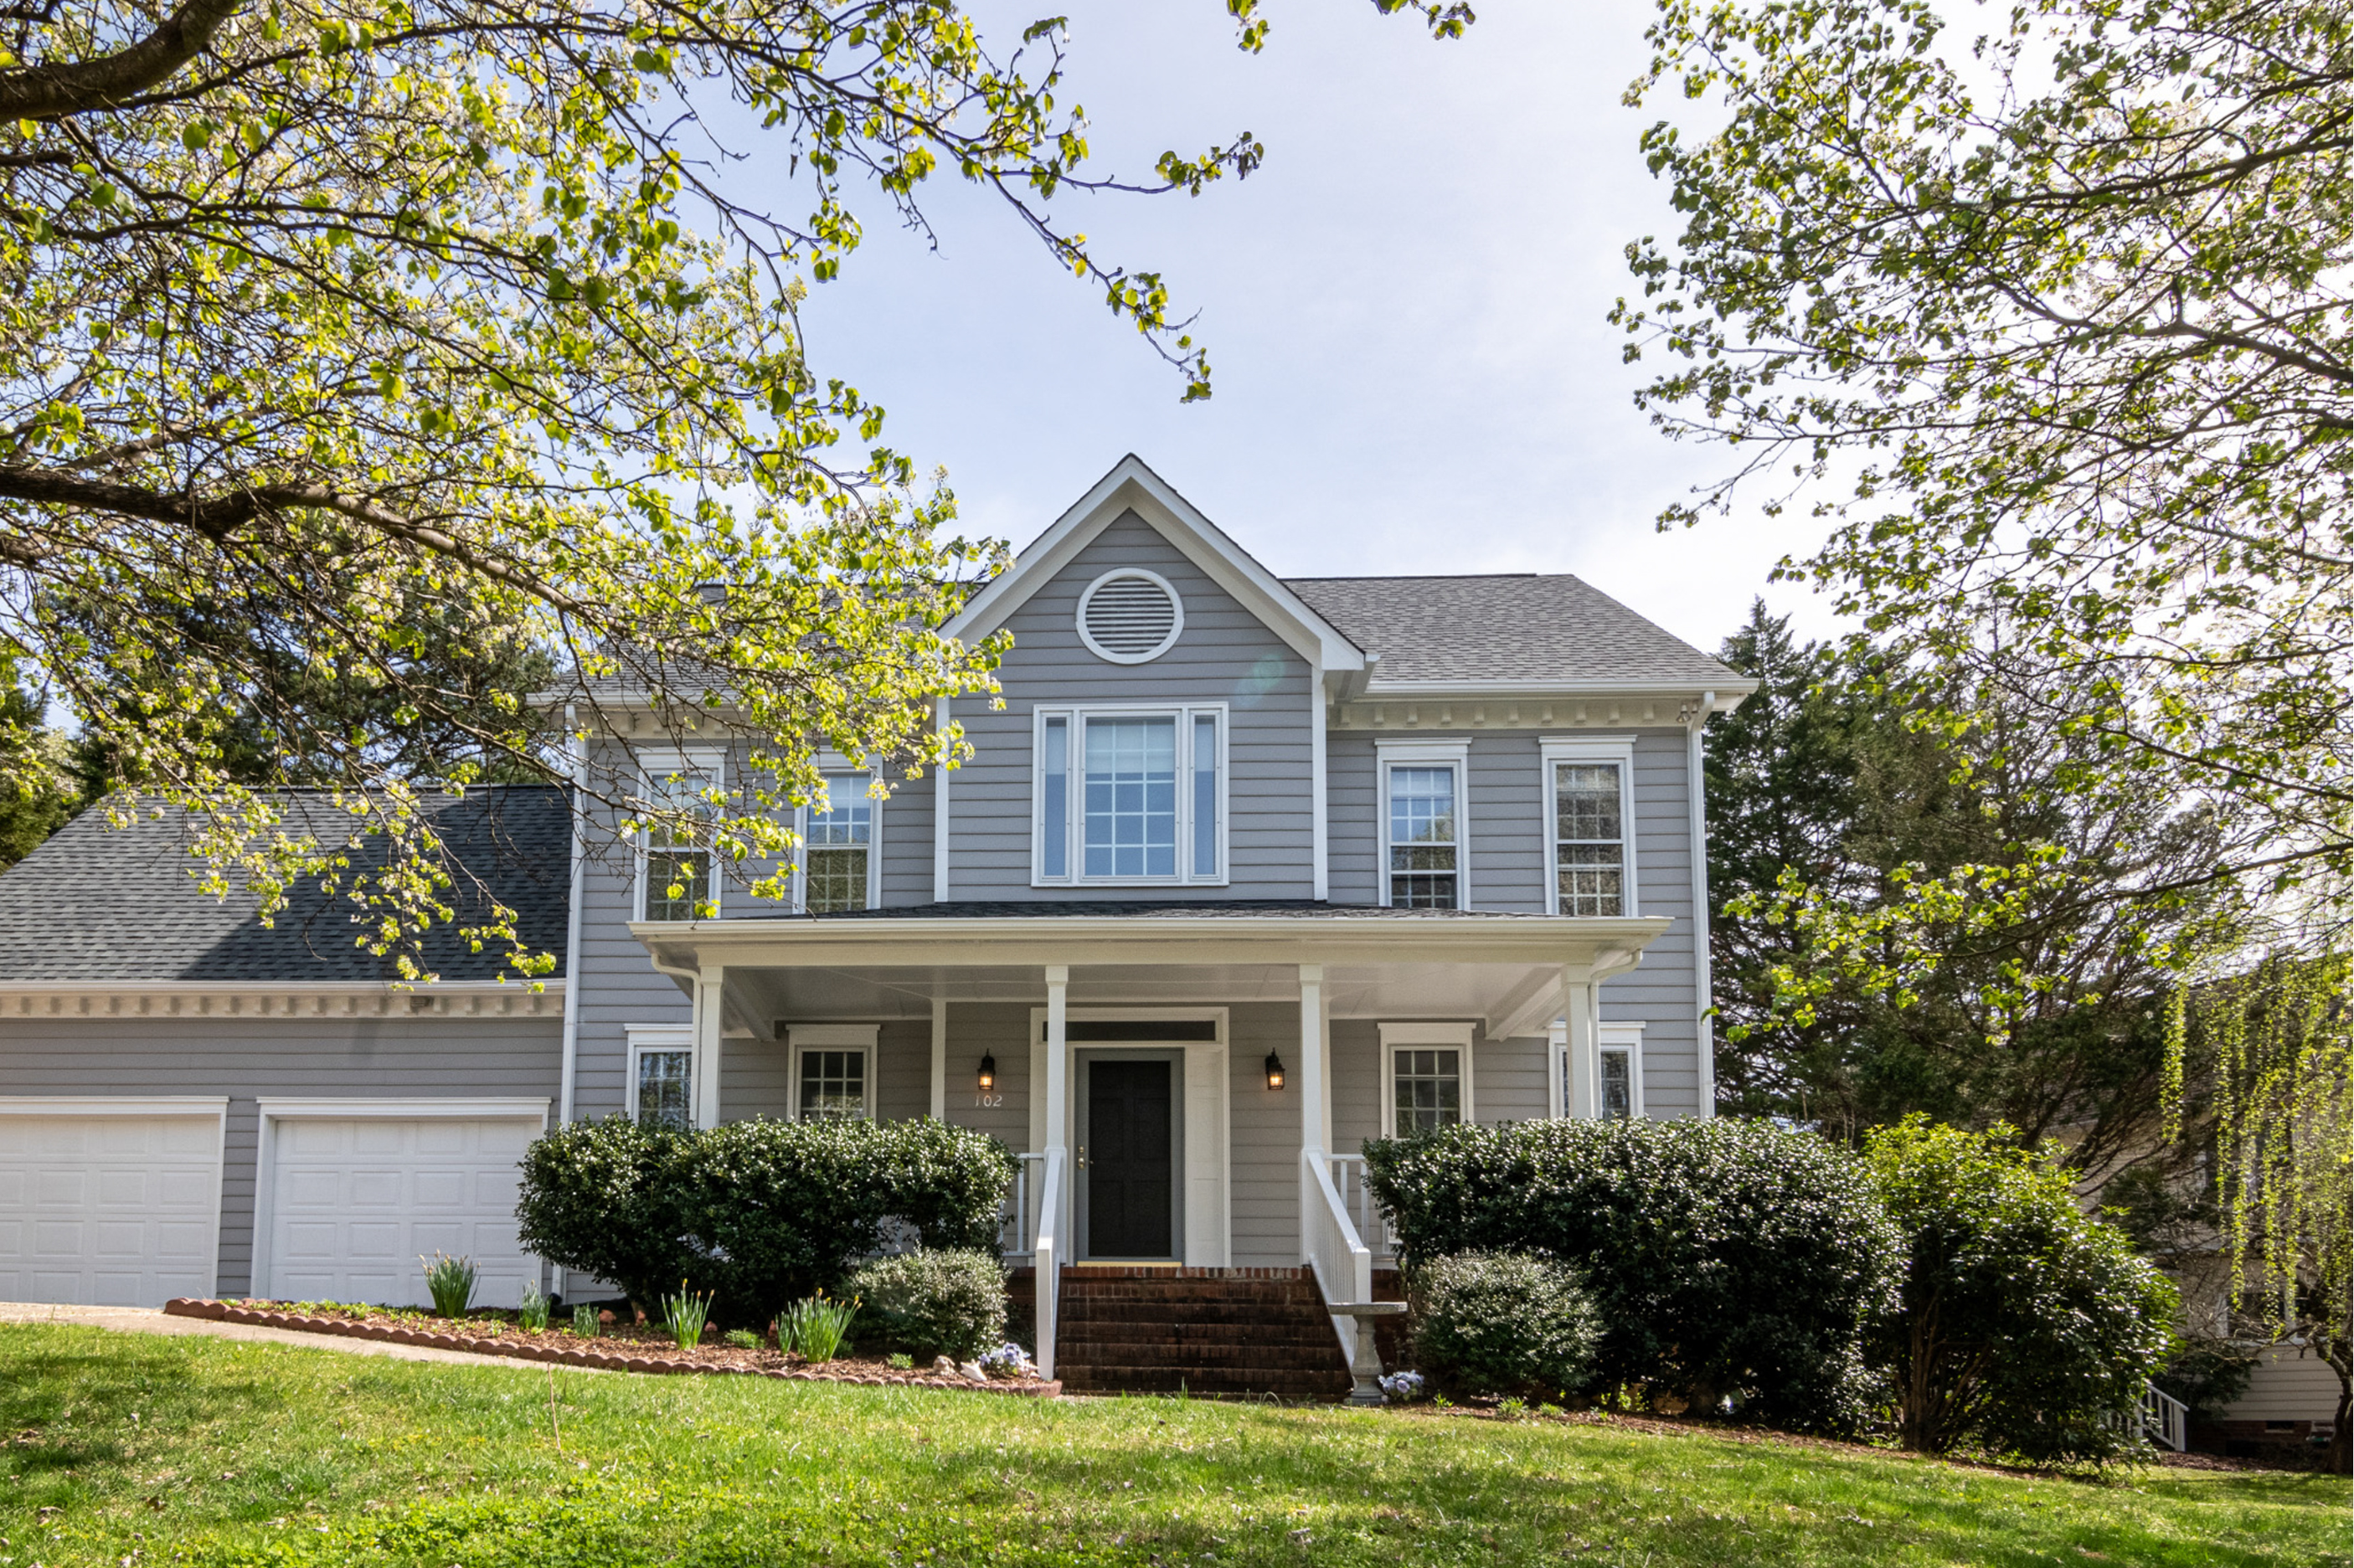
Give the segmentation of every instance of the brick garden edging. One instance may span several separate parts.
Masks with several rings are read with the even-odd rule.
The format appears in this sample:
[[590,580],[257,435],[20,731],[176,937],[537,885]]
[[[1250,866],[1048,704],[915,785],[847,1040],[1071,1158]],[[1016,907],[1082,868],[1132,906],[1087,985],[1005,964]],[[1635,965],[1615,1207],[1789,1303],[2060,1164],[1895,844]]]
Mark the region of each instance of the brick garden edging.
[[636,1373],[754,1376],[782,1380],[951,1390],[1044,1398],[1060,1396],[1061,1381],[1024,1383],[977,1383],[913,1372],[890,1374],[853,1374],[798,1369],[766,1369],[698,1363],[663,1356],[626,1355],[560,1348],[557,1345],[423,1330],[368,1321],[315,1317],[202,1298],[180,1298],[166,1301],[162,1311],[169,1315],[419,1346],[545,1363]]

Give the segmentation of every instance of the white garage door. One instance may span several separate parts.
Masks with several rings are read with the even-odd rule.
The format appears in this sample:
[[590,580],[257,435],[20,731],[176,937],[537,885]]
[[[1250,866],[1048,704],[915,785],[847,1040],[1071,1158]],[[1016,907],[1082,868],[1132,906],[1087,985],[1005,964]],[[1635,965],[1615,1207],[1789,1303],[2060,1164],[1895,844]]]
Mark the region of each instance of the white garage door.
[[475,1305],[514,1307],[526,1280],[538,1280],[538,1265],[520,1246],[514,1215],[520,1157],[544,1126],[540,1116],[273,1116],[264,1295],[281,1299],[429,1305],[420,1260],[440,1253],[470,1258],[479,1271]]
[[118,1112],[86,1100],[33,1111],[24,1101],[0,1101],[0,1299],[48,1303],[154,1307],[175,1296],[210,1296],[215,1287],[225,1098],[165,1107],[151,1102]]

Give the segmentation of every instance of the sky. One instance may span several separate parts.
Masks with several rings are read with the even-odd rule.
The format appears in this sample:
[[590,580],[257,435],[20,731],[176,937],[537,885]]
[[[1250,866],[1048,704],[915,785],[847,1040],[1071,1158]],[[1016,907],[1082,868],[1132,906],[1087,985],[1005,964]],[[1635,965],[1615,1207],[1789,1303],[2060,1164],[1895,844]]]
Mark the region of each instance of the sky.
[[[1628,285],[1624,246],[1680,227],[1637,146],[1656,110],[1625,108],[1621,92],[1643,67],[1649,5],[1627,0],[1478,0],[1479,21],[1461,40],[1433,41],[1411,16],[1382,17],[1367,0],[1272,0],[1273,32],[1263,54],[1244,55],[1218,0],[1087,0],[1071,7],[1066,101],[1087,108],[1096,172],[1142,177],[1164,147],[1196,153],[1247,129],[1267,143],[1267,164],[1245,183],[1222,182],[1199,197],[1076,195],[1054,205],[1111,262],[1161,270],[1210,353],[1215,392],[1208,403],[1181,404],[1182,380],[991,197],[949,176],[926,192],[938,249],[904,231],[871,192],[857,207],[868,236],[836,281],[814,286],[803,316],[813,368],[845,377],[890,410],[883,440],[926,468],[944,464],[967,529],[1026,544],[1125,453],[1134,451],[1279,576],[1572,571],[1696,645],[1713,651],[1759,594],[1811,635],[1835,629],[1826,600],[1766,578],[1777,557],[1812,546],[1812,524],[1738,514],[1668,536],[1655,531],[1658,510],[1727,465],[1724,449],[1668,440],[1632,404],[1643,369],[1626,366],[1607,312]],[[1009,41],[1043,7],[978,0],[985,36]]]

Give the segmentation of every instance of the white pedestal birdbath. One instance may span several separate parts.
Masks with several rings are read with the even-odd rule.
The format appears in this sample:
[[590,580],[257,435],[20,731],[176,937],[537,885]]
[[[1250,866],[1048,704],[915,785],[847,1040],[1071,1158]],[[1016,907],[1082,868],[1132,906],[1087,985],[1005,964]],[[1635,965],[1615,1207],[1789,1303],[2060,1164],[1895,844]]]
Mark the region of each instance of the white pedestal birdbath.
[[1383,1372],[1374,1333],[1374,1319],[1400,1316],[1409,1309],[1405,1302],[1371,1302],[1327,1303],[1328,1309],[1333,1316],[1354,1318],[1356,1324],[1356,1347],[1351,1361],[1355,1383],[1345,1403],[1357,1406],[1379,1406],[1386,1402],[1377,1382]]

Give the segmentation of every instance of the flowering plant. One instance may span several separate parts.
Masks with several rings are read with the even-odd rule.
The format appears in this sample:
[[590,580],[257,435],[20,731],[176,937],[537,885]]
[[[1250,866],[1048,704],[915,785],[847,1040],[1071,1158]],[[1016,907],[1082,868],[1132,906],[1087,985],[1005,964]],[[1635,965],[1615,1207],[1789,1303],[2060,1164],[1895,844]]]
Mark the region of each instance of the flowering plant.
[[1017,1344],[1006,1342],[997,1350],[982,1353],[977,1360],[983,1372],[992,1377],[1011,1378],[1034,1374],[1034,1366],[1026,1351]]
[[1426,1380],[1420,1372],[1410,1371],[1401,1371],[1377,1379],[1377,1384],[1391,1402],[1401,1404],[1411,1403],[1421,1398],[1426,1391]]

